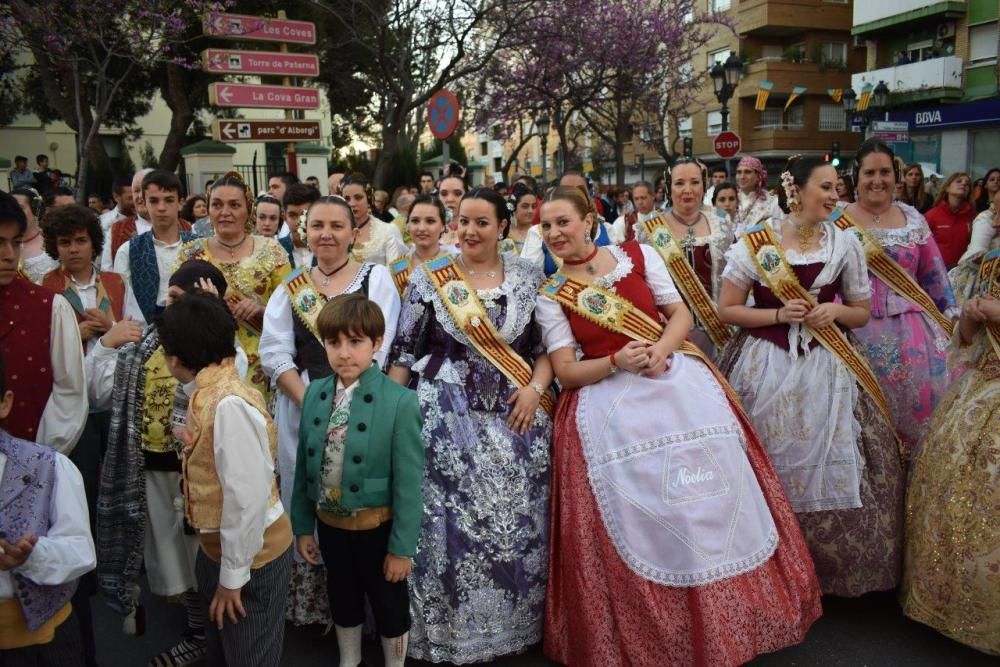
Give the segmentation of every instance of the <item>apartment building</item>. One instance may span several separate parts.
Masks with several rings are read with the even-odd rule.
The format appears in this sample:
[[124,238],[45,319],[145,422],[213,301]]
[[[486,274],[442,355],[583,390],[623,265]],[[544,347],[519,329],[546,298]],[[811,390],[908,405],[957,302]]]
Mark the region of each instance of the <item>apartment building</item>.
[[[705,71],[705,84],[698,112],[680,122],[680,134],[692,138],[694,155],[708,162],[719,162],[714,152],[714,139],[722,130],[722,108],[715,96],[707,71],[715,63],[723,63],[734,53],[745,62],[744,75],[728,105],[729,113],[728,129],[741,135],[743,155],[751,154],[761,159],[768,169],[773,184],[790,155],[822,155],[830,151],[834,142],[839,142],[843,155],[849,155],[861,141],[860,132],[852,132],[842,105],[830,97],[828,89],[847,89],[851,82],[851,73],[865,69],[865,49],[851,37],[852,5],[848,0],[706,0],[706,9],[727,12],[734,24],[734,32],[721,29],[699,54],[693,65],[696,71]],[[770,81],[773,85],[764,110],[754,109],[762,81]],[[806,88],[805,92],[785,108],[795,86]]]
[[894,149],[907,161],[918,162],[938,172],[969,171],[977,179],[990,168],[1000,165],[1000,99],[998,95],[998,48],[1000,37],[997,0],[880,0],[876,2],[859,2],[854,5],[852,35],[866,46],[866,71],[852,76],[854,89],[859,92],[863,84],[884,81],[890,90],[887,120],[908,124],[909,141],[894,144]]

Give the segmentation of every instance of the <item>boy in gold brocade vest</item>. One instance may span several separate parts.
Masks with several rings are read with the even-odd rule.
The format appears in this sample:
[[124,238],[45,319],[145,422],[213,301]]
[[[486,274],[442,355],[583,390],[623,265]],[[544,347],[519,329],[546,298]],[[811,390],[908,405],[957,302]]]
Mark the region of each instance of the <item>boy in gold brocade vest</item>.
[[175,433],[183,445],[183,480],[186,518],[197,534],[200,547],[195,568],[202,605],[207,611],[208,665],[275,666],[280,662],[284,630],[284,609],[291,571],[291,525],[279,499],[275,471],[277,431],[260,392],[242,380],[236,367],[234,339],[237,325],[226,305],[209,294],[186,293],[155,319],[168,368],[190,397],[186,426]]

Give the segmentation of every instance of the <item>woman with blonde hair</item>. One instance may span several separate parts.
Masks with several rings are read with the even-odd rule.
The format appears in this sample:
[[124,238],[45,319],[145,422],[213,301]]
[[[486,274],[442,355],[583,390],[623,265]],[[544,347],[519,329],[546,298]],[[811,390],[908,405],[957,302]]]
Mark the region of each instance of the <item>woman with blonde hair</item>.
[[975,216],[975,209],[972,203],[972,185],[970,176],[964,172],[955,172],[944,181],[941,187],[934,206],[926,212],[925,217],[949,269],[956,266],[967,247],[970,239],[972,221]]
[[903,194],[901,201],[916,209],[922,214],[927,212],[933,205],[934,199],[926,190],[923,169],[919,163],[910,163],[905,166],[903,173]]

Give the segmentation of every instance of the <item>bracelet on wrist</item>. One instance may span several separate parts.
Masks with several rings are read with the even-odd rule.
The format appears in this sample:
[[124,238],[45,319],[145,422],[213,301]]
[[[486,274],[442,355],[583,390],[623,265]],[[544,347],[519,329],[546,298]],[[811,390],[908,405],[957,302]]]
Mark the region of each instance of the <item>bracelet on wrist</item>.
[[536,382],[530,382],[528,386],[534,390],[540,396],[544,396],[546,390],[544,386],[540,383]]
[[615,356],[616,352],[613,352],[608,355],[610,366],[610,374],[615,374],[619,370],[615,360]]
[[781,308],[779,308],[775,310],[775,323],[779,324],[781,323],[780,318],[780,314]]

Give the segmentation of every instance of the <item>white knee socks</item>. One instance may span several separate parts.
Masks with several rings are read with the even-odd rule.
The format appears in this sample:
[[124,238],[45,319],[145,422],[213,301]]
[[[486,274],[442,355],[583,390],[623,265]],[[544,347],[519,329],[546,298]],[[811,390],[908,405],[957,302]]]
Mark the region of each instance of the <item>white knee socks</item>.
[[393,638],[380,637],[384,655],[384,662],[386,667],[403,667],[406,656],[408,640],[408,632]]
[[339,656],[339,667],[358,667],[362,660],[362,633],[363,625],[351,627],[345,627],[334,625],[338,644]]

